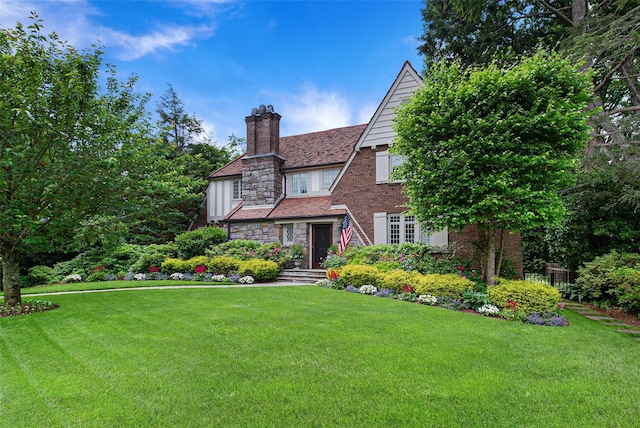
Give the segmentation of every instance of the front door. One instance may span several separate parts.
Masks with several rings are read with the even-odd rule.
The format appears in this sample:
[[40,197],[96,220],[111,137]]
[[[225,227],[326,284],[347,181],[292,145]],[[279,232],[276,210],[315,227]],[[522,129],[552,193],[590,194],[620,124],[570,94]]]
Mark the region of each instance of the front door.
[[319,224],[317,225],[312,225],[312,268],[317,269],[322,269],[321,263],[327,256],[328,249],[332,244],[332,225]]

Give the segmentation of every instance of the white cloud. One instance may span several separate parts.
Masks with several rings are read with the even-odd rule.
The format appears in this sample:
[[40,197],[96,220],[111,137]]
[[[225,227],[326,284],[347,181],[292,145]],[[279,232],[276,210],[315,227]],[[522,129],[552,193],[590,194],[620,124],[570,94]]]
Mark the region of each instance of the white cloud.
[[340,94],[331,92],[322,92],[312,85],[308,85],[296,94],[280,94],[272,97],[275,111],[282,115],[281,126],[281,136],[294,135],[347,126],[351,125],[352,112],[348,100]]
[[157,52],[166,49],[171,50],[178,46],[183,46],[190,45],[194,39],[199,39],[208,37],[213,34],[214,28],[206,26],[193,27],[186,26],[166,28],[141,35],[133,35],[106,29],[105,37],[101,42],[107,46],[119,46],[117,57],[123,60],[134,60],[148,54]]
[[229,1],[223,0],[209,0],[174,2],[186,14],[205,16],[205,19],[195,19],[194,25],[172,26],[162,22],[156,23],[156,28],[143,28],[139,34],[119,31],[97,23],[102,13],[86,0],[58,0],[44,1],[0,0],[0,25],[4,27],[13,27],[18,20],[25,25],[30,25],[29,14],[34,10],[44,22],[44,32],[48,33],[54,31],[64,40],[79,49],[96,44],[103,45],[111,50],[114,55],[122,60],[133,60],[143,56],[190,45],[197,40],[205,39],[212,36],[217,26],[210,19],[215,13],[215,7]]

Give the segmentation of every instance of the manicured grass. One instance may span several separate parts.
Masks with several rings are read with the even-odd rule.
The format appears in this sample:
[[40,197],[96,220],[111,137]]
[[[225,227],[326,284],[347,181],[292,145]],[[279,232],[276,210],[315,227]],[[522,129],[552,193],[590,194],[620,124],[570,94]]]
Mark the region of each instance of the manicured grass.
[[20,293],[27,298],[29,294],[51,293],[55,292],[76,291],[96,290],[117,289],[127,288],[176,286],[193,285],[191,286],[204,285],[210,286],[215,285],[231,284],[231,283],[192,281],[170,280],[156,280],[152,281],[110,281],[88,282],[61,284],[54,284],[34,287],[22,288]]
[[631,337],[569,312],[570,327],[545,327],[514,323],[431,307],[314,287],[173,289],[51,296],[60,309],[25,316],[0,319],[0,371],[0,425],[21,427],[56,426],[239,426],[307,427],[312,426],[435,426],[532,427],[575,426],[585,427],[638,426],[640,382],[640,344]]

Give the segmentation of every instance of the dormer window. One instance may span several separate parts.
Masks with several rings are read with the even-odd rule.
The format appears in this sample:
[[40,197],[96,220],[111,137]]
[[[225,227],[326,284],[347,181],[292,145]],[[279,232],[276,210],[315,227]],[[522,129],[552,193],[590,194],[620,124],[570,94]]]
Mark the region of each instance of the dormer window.
[[322,183],[322,188],[329,188],[337,176],[340,170],[341,169],[335,168],[337,169],[333,169],[323,170]]
[[306,172],[302,173],[295,173],[291,175],[291,195],[305,195],[308,193],[307,178],[307,173]]

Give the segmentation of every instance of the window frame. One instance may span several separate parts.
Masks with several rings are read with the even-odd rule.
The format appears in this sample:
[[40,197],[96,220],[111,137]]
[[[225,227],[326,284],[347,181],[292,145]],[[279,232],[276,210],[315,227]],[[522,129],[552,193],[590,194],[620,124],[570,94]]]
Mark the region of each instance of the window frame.
[[[290,190],[290,195],[294,196],[305,195],[309,195],[308,182],[308,172],[299,172],[297,173],[292,173],[290,177],[290,183],[291,181]],[[301,185],[304,184],[304,186]]]
[[232,180],[232,200],[241,200],[242,198],[242,179]]

